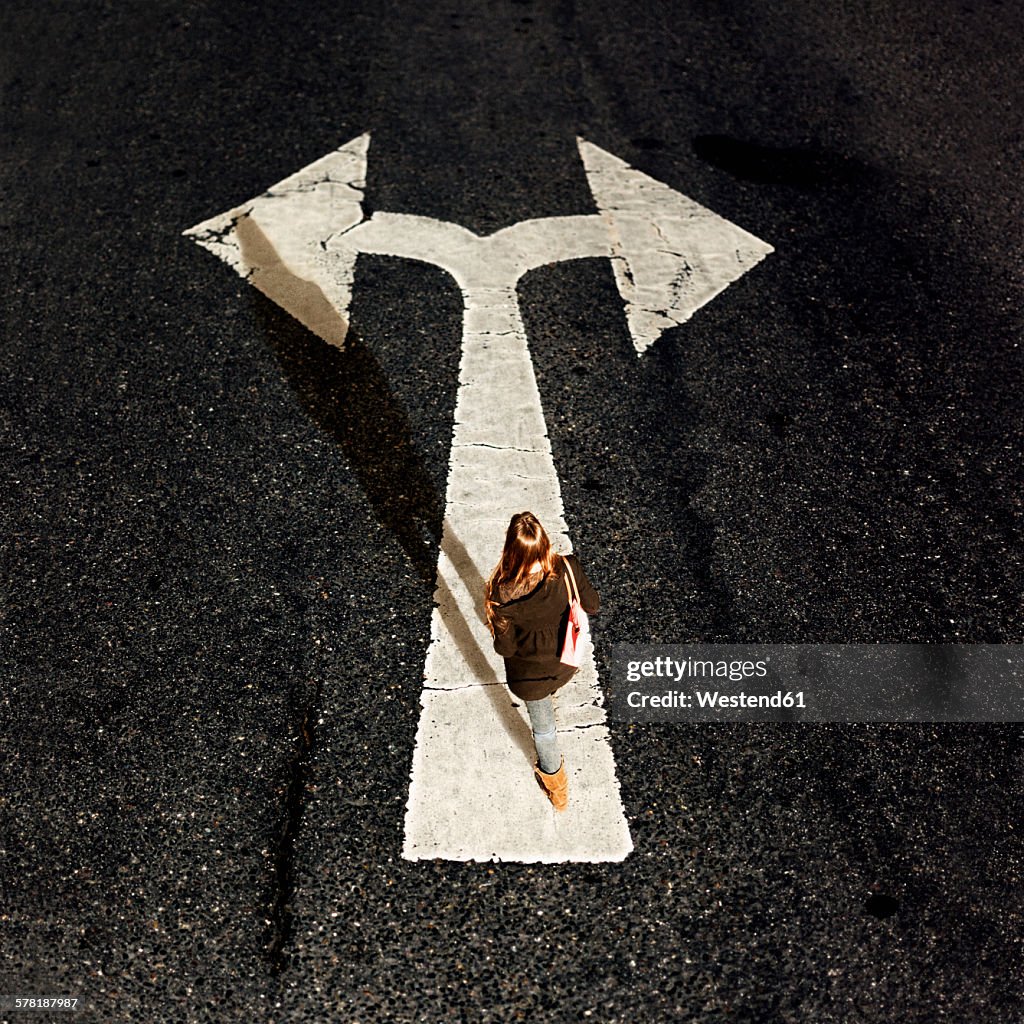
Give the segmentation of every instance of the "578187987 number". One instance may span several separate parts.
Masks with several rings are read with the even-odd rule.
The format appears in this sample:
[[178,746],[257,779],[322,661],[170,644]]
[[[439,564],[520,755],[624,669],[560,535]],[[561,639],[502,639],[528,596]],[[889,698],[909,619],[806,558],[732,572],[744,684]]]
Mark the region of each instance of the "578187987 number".
[[79,997],[65,996],[0,996],[0,1010],[31,1011],[35,1010],[64,1011],[78,1009]]

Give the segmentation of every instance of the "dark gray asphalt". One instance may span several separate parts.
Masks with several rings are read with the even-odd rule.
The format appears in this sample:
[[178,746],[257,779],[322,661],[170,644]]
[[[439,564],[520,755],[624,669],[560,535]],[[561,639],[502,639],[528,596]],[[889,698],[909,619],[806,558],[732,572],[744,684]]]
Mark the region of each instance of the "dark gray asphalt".
[[372,131],[367,207],[436,216],[484,233],[526,218],[593,210],[573,139],[578,133],[772,243],[777,252],[637,360],[607,262],[585,261],[535,271],[519,289],[572,533],[605,605],[596,655],[606,672],[613,641],[1021,641],[1022,11],[1015,3],[735,3],[266,3],[9,2],[0,10],[0,270],[3,282],[0,783],[0,994],[77,994],[101,1021],[391,1021],[984,1022],[1022,1022],[1021,804],[1021,726],[614,726],[611,735],[636,851],[620,866],[405,863],[399,853],[446,478],[461,326],[458,291],[440,271],[383,258],[360,258],[349,350],[332,351],[179,232],[250,197],[361,132]]

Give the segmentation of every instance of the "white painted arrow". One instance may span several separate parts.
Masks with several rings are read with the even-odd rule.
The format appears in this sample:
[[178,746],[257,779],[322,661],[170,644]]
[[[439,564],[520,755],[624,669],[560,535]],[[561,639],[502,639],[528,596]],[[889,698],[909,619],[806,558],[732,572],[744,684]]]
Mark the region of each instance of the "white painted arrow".
[[642,353],[664,330],[681,322],[770,251],[772,247],[582,139],[578,144],[600,214],[528,220],[485,237],[431,218],[381,212],[364,221],[361,206],[368,142],[365,134],[292,176],[254,200],[186,231],[326,341],[343,345],[357,253],[403,256],[447,269],[462,290],[465,308],[458,394],[433,616],[407,808],[403,857],[561,862],[622,860],[633,847],[624,815],[592,651],[571,683],[557,693],[559,738],[570,776],[570,808],[557,815],[532,779],[533,743],[524,707],[510,698],[482,616],[482,580],[496,561],[510,515],[530,508],[546,526],[557,550],[571,551],[558,482],[516,294],[516,282],[530,269],[563,260],[596,256],[611,257],[637,352]]

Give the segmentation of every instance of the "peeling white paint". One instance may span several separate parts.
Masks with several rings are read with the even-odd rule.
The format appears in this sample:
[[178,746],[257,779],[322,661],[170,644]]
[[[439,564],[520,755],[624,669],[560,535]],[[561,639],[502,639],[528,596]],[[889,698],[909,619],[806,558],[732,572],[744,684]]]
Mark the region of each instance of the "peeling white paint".
[[571,552],[558,481],[516,295],[517,281],[530,269],[563,260],[597,256],[611,258],[638,354],[761,259],[772,248],[710,211],[581,139],[578,144],[599,213],[527,220],[485,237],[431,218],[382,212],[364,221],[361,206],[369,137],[364,134],[249,202],[186,231],[327,342],[343,345],[357,253],[376,253],[426,262],[449,271],[462,291],[465,309],[458,392],[435,599],[405,824],[404,856],[409,859],[556,861],[621,861],[633,848],[620,797],[592,650],[575,677],[557,696],[559,735],[570,779],[569,809],[557,815],[533,779],[534,746],[525,710],[502,685],[504,670],[482,618],[482,583],[498,557],[510,515],[529,508],[545,525],[557,550]]

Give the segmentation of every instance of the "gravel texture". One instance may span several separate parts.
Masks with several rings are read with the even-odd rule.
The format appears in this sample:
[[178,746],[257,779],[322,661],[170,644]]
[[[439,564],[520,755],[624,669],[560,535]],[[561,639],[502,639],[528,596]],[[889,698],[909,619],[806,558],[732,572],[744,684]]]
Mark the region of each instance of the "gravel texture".
[[444,498],[461,329],[459,293],[440,271],[385,258],[360,258],[348,350],[330,350],[180,233],[370,129],[369,208],[442,217],[484,234],[522,219],[593,210],[573,138],[578,133],[772,243],[776,252],[638,360],[607,261],[589,260],[535,270],[519,288],[569,524],[603,604],[596,656],[607,674],[611,642],[1021,641],[1021,196],[1020,7],[997,3],[826,4],[451,2],[70,4],[13,0],[0,11],[0,264],[4,285],[0,412],[4,541],[0,547],[0,994],[77,994],[88,1007],[76,1021],[680,1021],[800,1024],[1021,1024],[1021,726],[612,726],[612,740],[636,850],[623,864],[544,866],[403,862],[399,853]]

